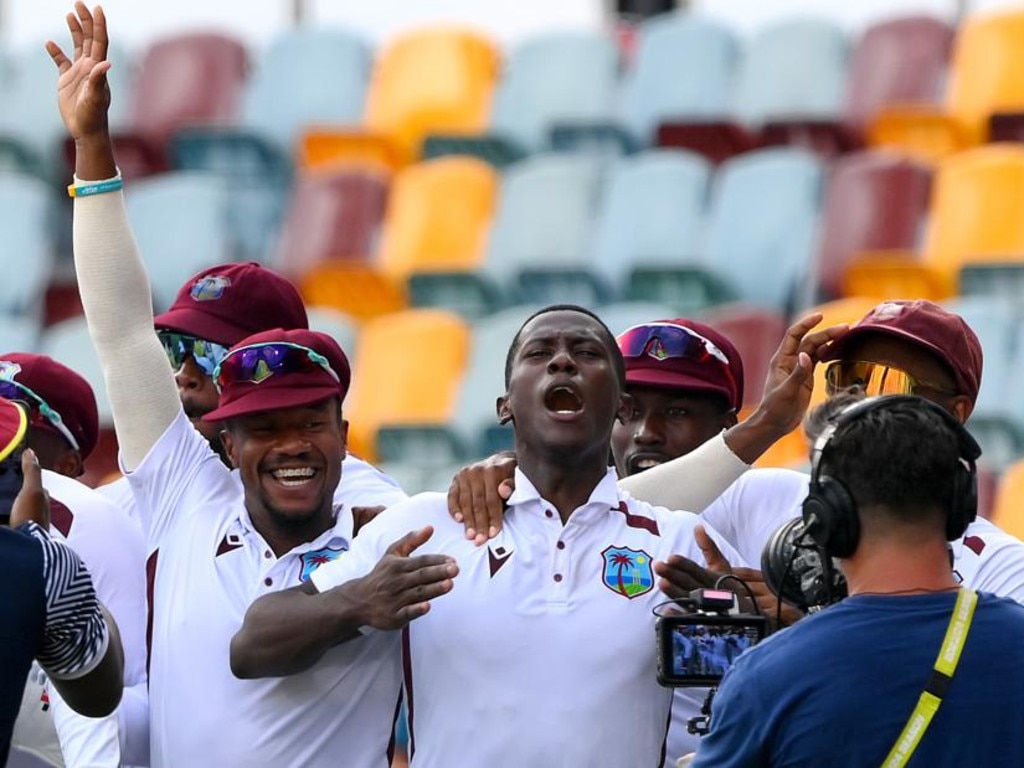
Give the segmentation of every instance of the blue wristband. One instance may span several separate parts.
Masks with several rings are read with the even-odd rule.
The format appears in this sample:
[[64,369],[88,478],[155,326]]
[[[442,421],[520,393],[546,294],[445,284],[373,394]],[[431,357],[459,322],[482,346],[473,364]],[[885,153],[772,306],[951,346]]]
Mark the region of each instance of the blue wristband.
[[117,191],[123,188],[123,179],[118,178],[108,180],[94,183],[88,183],[77,185],[73,184],[68,186],[67,190],[70,197],[76,198]]

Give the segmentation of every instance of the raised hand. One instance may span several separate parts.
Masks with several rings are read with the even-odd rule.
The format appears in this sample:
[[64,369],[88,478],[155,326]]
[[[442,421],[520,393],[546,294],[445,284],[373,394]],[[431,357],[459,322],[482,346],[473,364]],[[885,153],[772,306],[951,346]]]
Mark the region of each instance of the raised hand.
[[75,141],[107,133],[107,114],[110,103],[110,93],[106,76],[111,66],[107,59],[108,38],[105,15],[99,5],[91,14],[84,2],[75,2],[75,12],[66,16],[74,47],[71,60],[55,42],[47,40],[46,49],[60,72],[58,83],[58,106],[67,130]]
[[30,449],[25,449],[21,457],[21,466],[23,477],[22,486],[13,504],[9,523],[12,528],[30,522],[34,522],[48,531],[50,523],[50,508],[48,495],[42,484],[40,465],[34,452]]
[[429,610],[429,601],[450,591],[453,585],[452,579],[458,574],[458,566],[452,558],[441,555],[411,555],[431,537],[433,530],[430,526],[409,533],[391,545],[384,556],[367,576],[337,588],[349,592],[362,607],[362,624],[384,630],[400,629]]
[[514,489],[514,472],[516,465],[515,455],[508,452],[501,452],[460,470],[453,479],[447,495],[449,511],[455,520],[464,524],[467,538],[474,541],[479,546],[498,534],[502,526],[505,504]]

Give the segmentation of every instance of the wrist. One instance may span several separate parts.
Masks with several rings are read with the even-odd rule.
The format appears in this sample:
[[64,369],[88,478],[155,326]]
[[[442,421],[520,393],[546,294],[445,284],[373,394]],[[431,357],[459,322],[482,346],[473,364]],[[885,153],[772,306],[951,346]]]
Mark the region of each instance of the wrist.
[[789,425],[780,424],[767,416],[760,406],[751,416],[725,431],[724,439],[726,444],[738,458],[746,464],[751,465],[765,453],[773,444],[787,435],[791,430]]
[[109,132],[105,128],[74,139],[76,152],[75,173],[76,178],[87,181],[110,179],[117,175],[112,143]]
[[363,597],[362,587],[364,579],[360,578],[335,587],[320,595],[327,608],[325,614],[333,627],[333,633],[335,637],[344,636],[358,631],[360,627],[371,625],[369,603]]

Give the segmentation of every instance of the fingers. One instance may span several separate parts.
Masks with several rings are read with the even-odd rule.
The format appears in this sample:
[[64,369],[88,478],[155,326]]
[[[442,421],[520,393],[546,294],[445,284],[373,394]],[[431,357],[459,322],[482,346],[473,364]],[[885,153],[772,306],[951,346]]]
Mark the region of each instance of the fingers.
[[73,60],[77,61],[83,54],[83,33],[82,26],[77,15],[73,13],[67,13],[66,18],[67,23],[73,42]]
[[487,535],[488,539],[493,538],[497,535],[501,528],[505,507],[504,501],[499,493],[499,487],[489,483],[485,487],[484,510],[486,514]]
[[75,4],[76,11],[80,20],[82,31],[82,55],[85,57],[91,57],[92,53],[93,33],[93,17],[85,3],[80,1]]
[[386,554],[396,555],[400,557],[407,557],[420,546],[430,539],[433,533],[433,529],[430,525],[418,530],[412,531],[390,545],[386,550]]
[[499,495],[502,499],[507,501],[511,496],[515,488],[514,480],[510,478],[505,480],[500,483],[498,489]]
[[673,554],[667,561],[655,561],[654,566],[654,571],[660,578],[659,589],[669,597],[678,598],[687,596],[691,591],[700,588],[713,587],[718,576],[685,557]]
[[788,328],[778,349],[776,354],[790,356],[794,355],[798,352],[801,342],[810,330],[816,326],[821,320],[823,316],[819,313],[812,313],[802,318]]
[[59,46],[53,41],[46,41],[45,48],[57,67],[60,74],[62,75],[70,69],[72,65],[70,61]]
[[50,521],[49,498],[42,484],[41,469],[35,454],[31,449],[26,449],[21,456],[21,466],[23,477],[22,486],[14,502],[11,513],[10,524],[12,528],[28,522],[34,522],[44,528],[49,529]]
[[819,360],[822,349],[833,341],[841,337],[847,333],[849,329],[849,324],[837,324],[808,334],[801,342],[799,346],[799,350],[808,354],[815,361]]
[[723,556],[717,545],[707,532],[703,525],[698,524],[694,529],[694,534],[695,540],[702,552],[708,569],[723,574],[732,572],[731,566],[727,559]]
[[101,61],[105,61],[107,56],[108,46],[108,38],[105,14],[101,6],[96,5],[93,14],[93,41],[92,45],[91,56],[94,60]]

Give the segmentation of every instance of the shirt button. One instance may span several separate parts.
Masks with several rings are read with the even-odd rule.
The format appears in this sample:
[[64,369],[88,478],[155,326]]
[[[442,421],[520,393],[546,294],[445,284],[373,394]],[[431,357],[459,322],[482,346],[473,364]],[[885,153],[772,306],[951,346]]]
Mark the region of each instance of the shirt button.
[[563,578],[562,574],[555,574],[554,577],[554,581],[557,582],[561,582]]
[[265,550],[264,555],[265,559],[269,559],[273,556],[270,550]]
[[548,518],[552,518],[553,514],[552,510],[549,509],[545,511],[545,516]]
[[558,541],[556,545],[559,550],[563,550],[565,548],[565,544],[564,541]]
[[272,586],[273,582],[272,578],[268,577],[264,579],[264,583],[267,587]]

